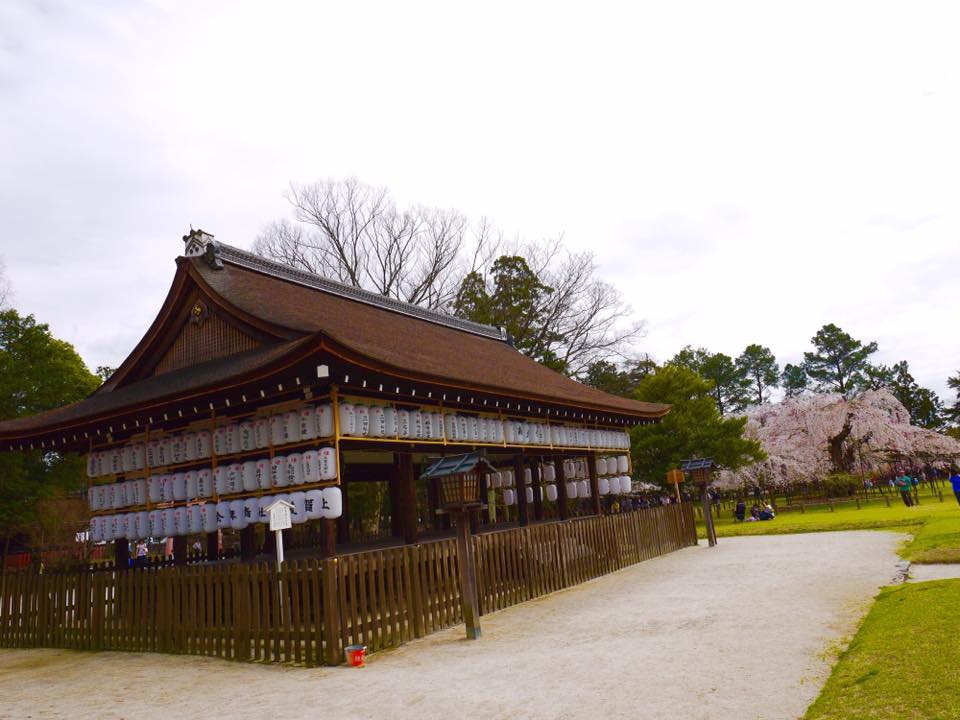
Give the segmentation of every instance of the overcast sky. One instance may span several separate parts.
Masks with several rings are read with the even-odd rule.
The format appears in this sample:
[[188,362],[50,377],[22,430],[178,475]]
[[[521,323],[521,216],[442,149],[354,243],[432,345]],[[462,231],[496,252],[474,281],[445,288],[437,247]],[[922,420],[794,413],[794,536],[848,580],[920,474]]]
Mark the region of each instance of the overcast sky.
[[455,208],[531,239],[563,232],[570,249],[594,251],[602,274],[622,290],[649,331],[641,347],[662,361],[688,343],[736,356],[751,341],[770,346],[781,362],[797,362],[817,329],[832,321],[860,339],[880,342],[879,362],[909,361],[917,380],[946,396],[945,378],[960,368],[960,138],[960,48],[950,3],[717,3],[469,3],[453,3],[25,2],[0,3],[0,247],[20,310],[34,314],[76,347],[90,366],[119,364],[147,329],[167,292],[183,235],[192,223],[230,244],[248,247],[265,223],[289,214],[282,194],[289,181],[351,176],[391,188],[398,200]]

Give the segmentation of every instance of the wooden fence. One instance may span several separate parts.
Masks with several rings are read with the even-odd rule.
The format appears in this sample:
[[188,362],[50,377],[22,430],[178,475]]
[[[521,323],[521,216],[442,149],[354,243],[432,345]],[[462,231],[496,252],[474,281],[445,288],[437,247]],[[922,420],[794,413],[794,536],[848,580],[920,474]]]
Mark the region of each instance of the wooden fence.
[[[462,622],[455,541],[446,540],[346,555],[331,559],[290,561],[278,572],[272,563],[151,567],[117,572],[75,573],[8,573],[0,590],[0,647],[59,647],[79,649],[186,653],[249,661],[290,662],[311,666],[340,663],[347,645],[364,644],[371,653]],[[492,612],[696,543],[692,505],[683,504],[601,517],[587,518],[481,534],[474,539],[481,613]]]

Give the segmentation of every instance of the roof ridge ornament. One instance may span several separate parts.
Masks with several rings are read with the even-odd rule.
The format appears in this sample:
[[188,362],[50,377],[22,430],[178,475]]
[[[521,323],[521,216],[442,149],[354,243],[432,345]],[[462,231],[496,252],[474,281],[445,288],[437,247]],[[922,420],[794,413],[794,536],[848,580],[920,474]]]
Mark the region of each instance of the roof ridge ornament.
[[214,236],[200,229],[194,230],[191,225],[189,234],[182,237],[185,244],[184,257],[203,257],[212,269],[222,269],[223,265],[220,255],[220,244],[214,240]]

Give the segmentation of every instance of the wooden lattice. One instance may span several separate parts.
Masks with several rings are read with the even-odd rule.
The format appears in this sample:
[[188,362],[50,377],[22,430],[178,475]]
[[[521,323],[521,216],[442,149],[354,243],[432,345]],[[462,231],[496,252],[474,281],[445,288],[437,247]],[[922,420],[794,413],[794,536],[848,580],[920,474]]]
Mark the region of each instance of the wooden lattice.
[[253,349],[259,345],[258,341],[227,322],[215,314],[211,314],[200,323],[186,322],[180,334],[156,365],[153,374],[158,375],[188,366]]

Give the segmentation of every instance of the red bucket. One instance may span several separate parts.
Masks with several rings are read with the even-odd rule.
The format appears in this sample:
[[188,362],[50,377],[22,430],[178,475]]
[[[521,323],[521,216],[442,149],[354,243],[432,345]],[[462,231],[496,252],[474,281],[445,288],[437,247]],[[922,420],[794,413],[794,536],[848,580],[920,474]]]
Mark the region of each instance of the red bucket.
[[366,646],[360,645],[350,645],[345,648],[347,664],[353,667],[365,667],[365,660]]

